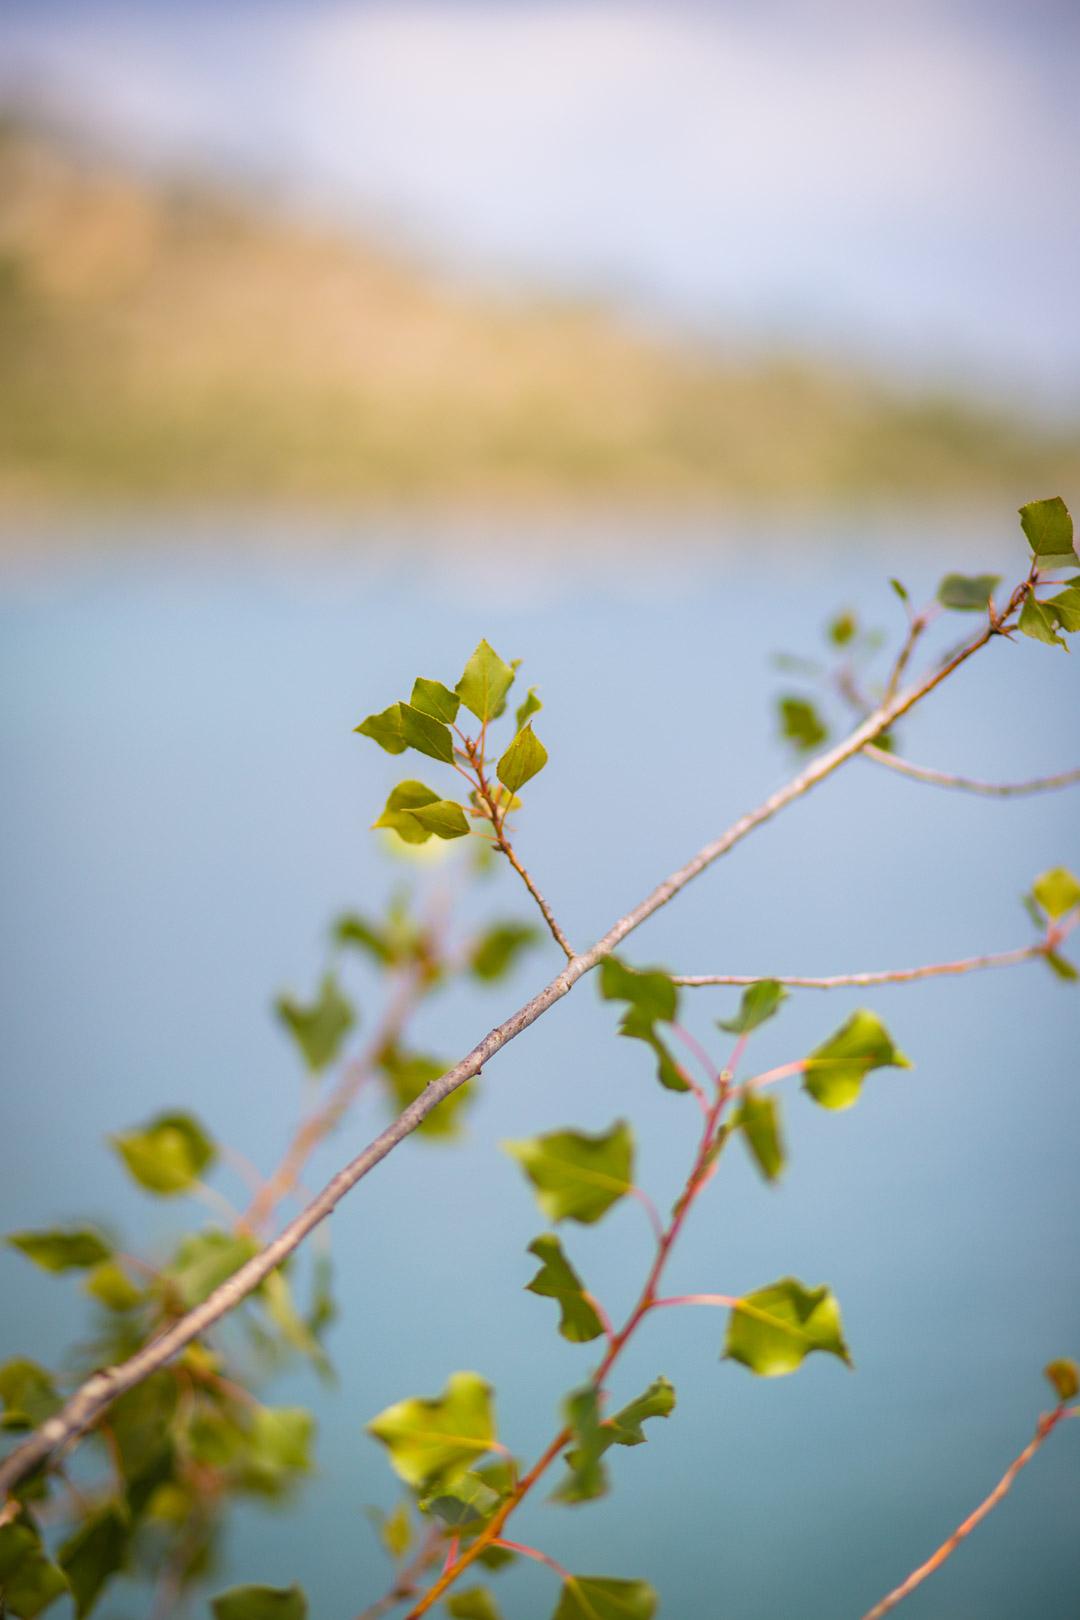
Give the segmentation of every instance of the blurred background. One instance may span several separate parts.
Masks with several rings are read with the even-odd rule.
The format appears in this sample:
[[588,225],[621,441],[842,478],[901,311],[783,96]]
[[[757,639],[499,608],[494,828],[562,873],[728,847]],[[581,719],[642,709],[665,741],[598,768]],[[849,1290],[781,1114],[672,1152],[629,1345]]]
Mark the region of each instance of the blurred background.
[[[301,1102],[296,1062],[268,1012],[274,991],[316,985],[331,914],[437,878],[392,861],[366,830],[399,772],[350,729],[420,673],[452,682],[481,634],[540,685],[549,768],[530,790],[519,842],[574,939],[584,943],[792,769],[775,722],[776,652],[821,654],[821,625],[839,608],[895,638],[904,627],[888,574],[924,598],[947,568],[1024,570],[1015,506],[1051,493],[1080,504],[1079,12],[1065,3],[544,0],[4,2],[0,15],[0,720],[4,975],[0,1003],[8,1043],[3,1230],[92,1214],[163,1246],[175,1218],[123,1183],[103,1136],[182,1103],[265,1170],[274,1164]],[[614,1497],[591,1510],[530,1509],[520,1533],[575,1567],[654,1579],[668,1616],[858,1616],[988,1491],[1046,1403],[1042,1363],[1080,1350],[1075,1260],[1076,998],[1033,964],[1001,976],[886,991],[874,1002],[918,1067],[872,1079],[860,1108],[838,1118],[791,1104],[792,1169],[778,1190],[733,1164],[688,1235],[677,1288],[742,1291],[790,1271],[837,1288],[857,1363],[763,1384],[716,1362],[721,1323],[667,1312],[626,1373],[626,1393],[665,1370],[682,1406],[646,1449],[618,1456]],[[208,1590],[242,1579],[305,1584],[318,1619],[354,1616],[389,1580],[362,1508],[396,1499],[389,1471],[361,1424],[392,1399],[439,1390],[454,1368],[475,1366],[498,1385],[504,1439],[527,1456],[547,1441],[558,1399],[589,1362],[553,1336],[547,1305],[522,1292],[540,1219],[498,1141],[628,1113],[641,1122],[643,1178],[662,1200],[675,1191],[692,1128],[586,986],[490,1068],[461,1145],[407,1144],[333,1220],[342,1313],[330,1340],[342,1383],[329,1393],[296,1368],[272,1390],[319,1413],[319,1472],[297,1510],[239,1513]],[[825,973],[905,965],[1027,943],[1030,927],[1015,899],[1046,866],[1080,864],[1076,800],[964,801],[859,764],[703,880],[633,946],[632,958],[693,971]],[[1068,1620],[1080,1605],[1079,1436],[1062,1432],[989,1525],[908,1608],[914,1620]],[[995,645],[901,732],[912,758],[992,778],[1044,773],[1080,760],[1077,677],[1058,649]],[[4,1252],[0,1350],[57,1365],[88,1322],[77,1293]],[[450,1059],[554,971],[535,955],[507,986],[439,1002],[423,1039]],[[629,1210],[571,1241],[595,1291],[619,1305],[641,1275],[646,1240]],[[762,1066],[804,1054],[858,1002],[799,998],[761,1041]],[[541,1620],[554,1601],[544,1570],[505,1577],[506,1615]],[[477,916],[524,914],[527,900],[501,872],[469,903]],[[702,991],[687,1019],[711,1043],[734,998]],[[315,1183],[381,1122],[373,1107],[318,1160]],[[147,1614],[148,1594],[134,1583],[109,1592],[104,1620]],[[357,983],[366,1023],[377,1015],[374,984]]]

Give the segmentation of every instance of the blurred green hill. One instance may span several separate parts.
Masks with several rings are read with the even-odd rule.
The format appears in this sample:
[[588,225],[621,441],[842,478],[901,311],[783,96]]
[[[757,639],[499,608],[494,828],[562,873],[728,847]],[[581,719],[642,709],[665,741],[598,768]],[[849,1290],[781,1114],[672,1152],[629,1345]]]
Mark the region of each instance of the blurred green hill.
[[913,503],[969,497],[1025,499],[1079,481],[1080,433],[1050,433],[962,399],[919,396],[840,371],[776,360],[733,362],[640,332],[593,307],[485,295],[445,284],[386,251],[204,186],[158,180],[9,119],[0,131],[0,500],[7,508],[92,500],[367,504],[650,500],[821,505],[868,500]]

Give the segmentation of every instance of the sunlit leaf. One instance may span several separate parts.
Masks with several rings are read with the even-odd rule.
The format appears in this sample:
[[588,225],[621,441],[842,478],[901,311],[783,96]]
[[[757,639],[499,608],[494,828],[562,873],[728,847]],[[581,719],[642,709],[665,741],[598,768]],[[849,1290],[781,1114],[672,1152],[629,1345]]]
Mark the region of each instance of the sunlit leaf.
[[598,1220],[633,1187],[634,1141],[629,1124],[619,1120],[607,1131],[596,1135],[568,1130],[501,1144],[518,1161],[535,1188],[539,1205],[550,1220],[572,1219],[587,1225]]
[[211,1600],[211,1610],[215,1620],[307,1620],[308,1606],[302,1590],[296,1585],[286,1589],[258,1585],[232,1587]]
[[548,759],[547,751],[534,733],[531,724],[526,724],[515,736],[497,763],[497,774],[499,779],[508,790],[515,793],[544,768]]
[[9,1235],[5,1241],[43,1269],[55,1273],[76,1269],[89,1269],[108,1259],[112,1252],[111,1248],[99,1234],[89,1229],[57,1230],[34,1232],[25,1231]]
[[1046,949],[1043,953],[1043,958],[1056,976],[1063,981],[1072,983],[1080,980],[1080,973],[1074,965],[1058,951]]
[[475,1472],[467,1472],[422,1500],[419,1505],[423,1511],[440,1519],[448,1528],[458,1532],[473,1529],[490,1519],[504,1499],[504,1493],[494,1489]]
[[500,1611],[493,1598],[486,1588],[477,1586],[449,1596],[446,1603],[447,1613],[455,1620],[501,1620]]
[[607,1491],[607,1476],[600,1460],[612,1446],[636,1447],[647,1441],[643,1425],[648,1419],[668,1417],[676,1405],[675,1390],[669,1380],[660,1376],[638,1397],[607,1419],[602,1419],[595,1388],[587,1386],[568,1397],[564,1410],[567,1424],[574,1436],[574,1445],[566,1456],[569,1474],[555,1494],[555,1500],[570,1504],[591,1500]]
[[518,732],[527,723],[534,714],[542,711],[543,705],[537,694],[536,687],[530,687],[525,698],[516,710],[515,719],[515,725]]
[[838,1302],[828,1286],[809,1290],[795,1278],[789,1277],[742,1297],[731,1310],[723,1355],[742,1364],[761,1377],[782,1376],[796,1371],[808,1355],[816,1351],[831,1353],[850,1366],[850,1356],[844,1341]]
[[402,1559],[410,1548],[413,1538],[413,1529],[408,1504],[401,1500],[390,1514],[383,1519],[380,1529],[380,1536],[384,1546],[392,1559],[396,1562]]
[[514,679],[514,669],[502,660],[486,640],[482,640],[472,654],[456,687],[457,694],[466,707],[482,722],[497,718],[502,711],[507,693]]
[[588,1342],[600,1336],[604,1330],[602,1321],[577,1272],[565,1257],[559,1239],[550,1233],[539,1237],[529,1245],[529,1251],[542,1261],[540,1270],[525,1287],[534,1294],[555,1299],[560,1307],[559,1333],[570,1342]]
[[732,1120],[732,1127],[741,1130],[751,1157],[762,1175],[768,1181],[775,1181],[782,1173],[786,1160],[786,1156],[780,1130],[779,1107],[774,1098],[760,1093],[751,1087],[744,1093],[742,1101]]
[[131,1280],[120,1264],[114,1260],[106,1260],[92,1269],[85,1282],[85,1292],[107,1309],[116,1312],[122,1312],[132,1309],[143,1300],[144,1294]]
[[910,594],[905,586],[897,578],[890,578],[889,581],[890,586],[899,599],[906,605],[910,599]]
[[1047,600],[1044,605],[1053,615],[1061,629],[1069,633],[1080,631],[1080,586],[1070,583],[1067,588]]
[[140,1129],[110,1138],[133,1178],[146,1189],[162,1196],[171,1196],[188,1190],[212,1164],[216,1157],[216,1146],[196,1118],[186,1113],[163,1113],[155,1117]]
[[394,951],[384,931],[359,914],[354,912],[344,914],[334,921],[331,933],[334,943],[340,946],[353,946],[368,953],[380,965],[389,965],[394,959]]
[[311,1360],[320,1374],[325,1377],[333,1375],[330,1363],[311,1325],[301,1314],[295,1303],[289,1281],[282,1269],[278,1268],[268,1274],[258,1290],[258,1297],[264,1305],[268,1315],[280,1332],[286,1344]]
[[1017,622],[1018,629],[1026,635],[1045,644],[1059,646],[1067,650],[1067,644],[1056,632],[1058,621],[1056,615],[1048,608],[1029,596],[1024,603]]
[[883,1066],[911,1068],[910,1061],[894,1044],[890,1035],[874,1013],[860,1009],[853,1014],[836,1033],[811,1053],[803,1083],[804,1088],[821,1106],[836,1110],[847,1108],[858,1099],[867,1072]]
[[410,1485],[432,1493],[453,1482],[492,1447],[496,1434],[491,1387],[474,1372],[457,1372],[450,1377],[444,1395],[431,1398],[409,1398],[387,1408],[367,1425],[368,1432],[387,1447],[394,1470]]
[[596,1576],[576,1575],[565,1582],[552,1620],[653,1620],[657,1606],[656,1593],[648,1583],[640,1580],[626,1580]]
[[408,843],[423,843],[432,835],[445,839],[468,835],[469,825],[462,807],[454,801],[442,799],[423,783],[409,779],[400,784],[391,792],[384,810],[373,826],[394,831]]
[[857,620],[854,614],[849,611],[845,611],[835,616],[828,624],[826,630],[827,639],[836,647],[842,647],[848,645],[856,635],[858,627]]
[[738,1035],[748,1034],[775,1015],[789,994],[778,981],[771,979],[762,979],[750,986],[743,992],[738,1013],[731,1020],[716,1020],[722,1030]]
[[400,708],[403,737],[407,745],[423,755],[445,763],[453,763],[453,738],[447,725],[409,704],[401,703]]
[[1027,503],[1019,509],[1022,528],[1041,567],[1050,568],[1073,566],[1080,562],[1074,548],[1073,520],[1065,503],[1059,496]]
[[402,712],[402,704],[394,703],[382,712],[370,715],[354,729],[356,733],[366,736],[373,740],[388,753],[396,755],[404,752],[408,745],[404,736]]
[[601,961],[599,977],[600,992],[603,999],[628,1002],[650,1021],[672,1022],[676,1019],[678,1010],[678,991],[670,976],[661,969],[634,970],[615,957],[609,956]]
[[460,704],[459,696],[437,680],[417,678],[412,689],[410,703],[413,708],[446,724],[451,724],[456,720]]
[[190,1234],[181,1241],[171,1263],[161,1274],[161,1281],[169,1293],[174,1294],[184,1309],[189,1310],[201,1303],[223,1282],[258,1251],[258,1245],[251,1236],[211,1229],[202,1233]]
[[1060,1358],[1048,1363],[1044,1370],[1045,1375],[1054,1389],[1060,1402],[1064,1403],[1075,1399],[1080,1392],[1080,1367],[1072,1358]]
[[1001,580],[1001,576],[990,574],[968,576],[957,574],[947,574],[938,586],[937,599],[942,606],[955,611],[986,611],[988,604]]
[[3,1402],[4,1409],[0,1424],[0,1429],[11,1431],[35,1427],[49,1418],[57,1411],[61,1403],[51,1376],[37,1363],[17,1356],[0,1365],[0,1398]]
[[782,736],[800,751],[808,751],[817,747],[827,740],[828,730],[814,705],[801,697],[787,696],[779,700],[780,727]]
[[275,1004],[278,1017],[296,1040],[308,1069],[313,1073],[319,1073],[336,1060],[346,1037],[355,1024],[354,1007],[342,993],[333,973],[323,975],[318,996],[311,1004],[303,1004],[287,994],[279,996]]
[[1059,919],[1080,904],[1080,883],[1072,872],[1062,866],[1042,873],[1033,884],[1032,894],[1039,905],[1050,918]]

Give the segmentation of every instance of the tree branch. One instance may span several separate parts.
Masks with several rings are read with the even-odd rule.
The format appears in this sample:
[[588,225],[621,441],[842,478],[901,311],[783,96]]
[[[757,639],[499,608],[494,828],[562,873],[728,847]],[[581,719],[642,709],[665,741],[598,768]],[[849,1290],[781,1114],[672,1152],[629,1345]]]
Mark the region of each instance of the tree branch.
[[1044,941],[1010,951],[907,969],[875,971],[823,977],[764,975],[751,976],[731,975],[696,975],[674,976],[673,983],[690,988],[714,986],[747,987],[767,978],[786,986],[824,990],[911,982],[939,976],[961,975],[972,971],[1013,965],[1047,954],[1047,945]]
[[341,1199],[420,1125],[445,1098],[478,1074],[491,1058],[559,1001],[587,973],[699,875],[749,835],[820,784],[922,700],[999,633],[1006,619],[1021,606],[1033,583],[1029,577],[1014,590],[1005,614],[921,679],[873,711],[845,739],[807,764],[797,775],[709,843],[614,924],[589,950],[572,958],[557,977],[487,1035],[464,1058],[428,1086],[384,1131],[332,1178],[282,1232],[203,1301],[124,1362],[95,1372],[52,1417],[35,1430],[0,1465],[0,1491],[9,1490],[51,1458],[73,1444],[120,1395],[142,1381],[236,1308],[331,1214]]
[[1054,775],[1009,783],[994,783],[944,772],[910,762],[870,743],[863,750],[865,757],[898,773],[934,785],[991,797],[1006,797],[1021,796],[1053,790],[1080,783],[1080,767]]
[[936,1552],[866,1614],[863,1620],[880,1620],[920,1585],[948,1559],[962,1542],[1008,1493],[1020,1472],[1034,1456],[1061,1420],[1075,1409],[1062,1404],[1053,1411],[1042,1416],[1031,1441],[1011,1464],[991,1493],[957,1528]]

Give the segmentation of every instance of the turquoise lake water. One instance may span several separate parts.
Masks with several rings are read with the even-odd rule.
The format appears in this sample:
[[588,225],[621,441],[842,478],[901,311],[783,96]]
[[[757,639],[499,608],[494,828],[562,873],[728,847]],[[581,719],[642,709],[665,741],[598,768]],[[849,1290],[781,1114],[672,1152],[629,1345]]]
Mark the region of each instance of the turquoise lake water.
[[[377,908],[402,876],[367,829],[401,768],[350,729],[422,673],[451,681],[482,634],[540,686],[550,766],[529,790],[517,841],[574,940],[584,944],[791,771],[775,732],[773,651],[816,652],[823,620],[841,606],[895,631],[901,621],[888,573],[927,593],[947,567],[1026,566],[1007,521],[978,549],[972,534],[937,529],[919,552],[869,541],[730,531],[723,550],[673,524],[595,549],[588,530],[507,557],[480,543],[455,562],[408,533],[306,533],[303,545],[247,549],[208,520],[195,533],[162,527],[141,553],[84,542],[66,561],[9,563],[0,575],[3,945],[0,1005],[6,1038],[3,1230],[93,1215],[155,1252],[182,1216],[126,1187],[103,1137],[180,1102],[264,1169],[274,1164],[301,1101],[297,1063],[268,1012],[276,990],[310,991],[323,964],[326,921],[340,908]],[[514,1531],[576,1570],[650,1578],[670,1620],[856,1620],[985,1496],[1049,1402],[1040,1369],[1053,1355],[1080,1355],[1078,993],[1033,963],[1010,971],[860,994],[798,994],[757,1040],[756,1069],[804,1055],[860,1003],[879,1010],[917,1066],[871,1076],[858,1108],[830,1115],[794,1092],[785,1101],[790,1169],[771,1190],[732,1152],[672,1262],[669,1291],[742,1292],[787,1273],[837,1289],[857,1371],[817,1356],[791,1379],[763,1381],[719,1360],[722,1312],[666,1311],[644,1329],[611,1384],[622,1399],[663,1371],[678,1387],[678,1410],[641,1448],[614,1456],[612,1496],[576,1511],[530,1502]],[[349,1198],[331,1223],[342,1313],[330,1339],[341,1382],[329,1391],[299,1368],[276,1380],[268,1398],[314,1405],[320,1418],[319,1472],[296,1510],[237,1513],[213,1590],[239,1579],[306,1586],[314,1620],[350,1620],[389,1580],[362,1507],[396,1500],[394,1479],[361,1425],[392,1399],[438,1391],[451,1370],[474,1367],[496,1384],[502,1439],[528,1459],[550,1439],[559,1401],[593,1359],[554,1335],[554,1306],[522,1291],[535,1266],[524,1249],[545,1224],[499,1141],[571,1124],[595,1130],[628,1113],[639,1133],[640,1178],[663,1206],[676,1193],[697,1130],[693,1103],[658,1090],[644,1051],[612,1039],[615,1020],[588,982],[490,1065],[460,1146],[408,1143]],[[729,856],[635,937],[626,955],[683,971],[824,973],[915,964],[1026,944],[1032,931],[1017,898],[1044,867],[1080,864],[1080,792],[1001,803],[945,794],[858,761]],[[1074,1620],[1080,1609],[1080,1423],[1056,1435],[996,1515],[902,1612],[913,1620]],[[1078,660],[1025,640],[991,647],[901,727],[903,749],[923,762],[993,778],[1042,773],[1080,763]],[[0,1252],[0,1349],[53,1363],[87,1325],[77,1288]],[[549,950],[526,959],[508,984],[437,999],[423,1014],[416,1041],[453,1059],[555,972]],[[619,1207],[601,1226],[562,1234],[591,1287],[615,1312],[627,1306],[650,1254],[640,1209]],[[545,1620],[556,1600],[550,1575],[527,1566],[497,1579],[506,1620]],[[308,1172],[313,1187],[383,1123],[369,1101]],[[528,899],[504,871],[469,900],[471,915],[527,916]],[[723,1054],[712,1020],[733,1010],[732,992],[688,992],[686,1022]],[[119,1584],[98,1611],[108,1620],[145,1615],[146,1595]],[[376,1013],[374,984],[358,968],[355,987],[369,1027]]]

